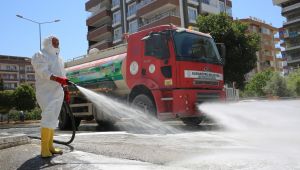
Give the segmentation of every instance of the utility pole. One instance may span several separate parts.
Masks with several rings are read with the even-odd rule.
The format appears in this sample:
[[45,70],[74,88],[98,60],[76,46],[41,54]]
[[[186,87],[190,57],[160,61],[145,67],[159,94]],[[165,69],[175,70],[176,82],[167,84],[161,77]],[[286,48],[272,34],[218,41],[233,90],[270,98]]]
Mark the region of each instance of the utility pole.
[[26,18],[20,15],[15,15],[18,17],[22,19],[27,20],[36,24],[38,24],[39,30],[39,37],[40,49],[41,51],[41,25],[43,24],[45,24],[57,22],[61,21],[58,19],[53,21],[41,22],[36,21],[28,18]]

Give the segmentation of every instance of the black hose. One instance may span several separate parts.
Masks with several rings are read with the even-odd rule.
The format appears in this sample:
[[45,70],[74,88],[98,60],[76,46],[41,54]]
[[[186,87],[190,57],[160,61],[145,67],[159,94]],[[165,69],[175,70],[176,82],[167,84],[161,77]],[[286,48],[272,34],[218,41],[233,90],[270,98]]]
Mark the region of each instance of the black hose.
[[64,142],[66,141],[53,140],[53,142],[59,144],[68,145],[73,142],[73,141],[75,137],[76,132],[76,128],[74,116],[69,105],[70,104],[67,104],[64,100],[63,105],[63,106],[67,112],[67,113],[69,116],[71,120],[72,124],[72,135],[70,139],[71,140]]
[[[70,117],[72,124],[72,135],[69,141],[65,141],[53,140],[54,143],[65,145],[70,145],[68,144],[72,143],[75,137],[76,131],[75,121],[74,116],[69,105],[64,101],[63,104],[63,106],[67,112],[67,113]],[[28,137],[33,139],[37,139],[41,140],[41,137],[35,136],[28,136]]]
[[[65,145],[68,145],[73,142],[74,138],[75,138],[76,130],[77,129],[75,123],[75,119],[71,109],[69,105],[66,101],[63,101],[63,103],[62,107],[64,107],[71,120],[72,126],[72,135],[69,141],[65,141],[53,140],[54,143]],[[28,136],[28,137],[33,139],[37,139],[41,140],[41,137],[33,136]],[[70,81],[69,80],[69,85],[74,85],[72,86],[76,87],[78,86],[74,83]]]

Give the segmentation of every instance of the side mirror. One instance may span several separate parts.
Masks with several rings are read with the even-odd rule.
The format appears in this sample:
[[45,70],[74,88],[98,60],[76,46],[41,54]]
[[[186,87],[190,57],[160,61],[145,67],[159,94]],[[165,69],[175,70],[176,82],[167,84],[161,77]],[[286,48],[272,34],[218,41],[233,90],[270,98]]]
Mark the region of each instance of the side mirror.
[[226,61],[226,47],[224,43],[216,43],[218,50],[219,53],[222,60],[222,64],[225,65]]

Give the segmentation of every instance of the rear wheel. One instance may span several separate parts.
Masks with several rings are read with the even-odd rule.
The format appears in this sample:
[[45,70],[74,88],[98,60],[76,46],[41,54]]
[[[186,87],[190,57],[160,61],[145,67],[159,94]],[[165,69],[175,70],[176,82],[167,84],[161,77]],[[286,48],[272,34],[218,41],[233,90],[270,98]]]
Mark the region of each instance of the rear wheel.
[[190,118],[182,118],[183,123],[190,126],[196,126],[200,124],[202,122],[203,118],[204,117],[192,117]]
[[141,95],[138,95],[133,99],[132,104],[133,105],[141,109],[142,110],[151,114],[154,116],[156,116],[156,109],[154,101],[148,96],[144,94],[139,94]]

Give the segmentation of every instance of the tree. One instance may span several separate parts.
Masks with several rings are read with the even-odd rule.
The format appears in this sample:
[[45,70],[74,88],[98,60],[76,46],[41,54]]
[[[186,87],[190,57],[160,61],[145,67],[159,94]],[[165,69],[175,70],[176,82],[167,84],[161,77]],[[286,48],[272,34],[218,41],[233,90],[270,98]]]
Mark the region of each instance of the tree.
[[244,92],[246,96],[251,96],[251,97],[255,96],[257,97],[262,96],[266,96],[266,91],[264,91],[264,87],[266,86],[268,81],[270,81],[272,76],[275,73],[270,70],[266,70],[266,71],[261,72],[254,75],[245,86],[245,88]]
[[11,90],[6,90],[4,91],[0,91],[0,113],[8,113],[11,108],[13,107],[13,102],[14,104],[13,99],[14,99],[13,95],[13,91]]
[[234,21],[224,13],[222,13],[217,15],[213,14],[206,16],[199,16],[197,19],[197,26],[199,27],[199,31],[203,32],[208,33],[213,37],[215,41],[220,43],[224,43],[226,47],[226,63],[224,67],[224,79],[226,83],[236,82],[237,88],[243,88],[244,86],[245,77],[244,75],[252,70],[255,66],[257,60],[256,53],[259,49],[260,39],[258,35],[254,33],[247,33],[247,25],[242,23],[238,21]]
[[18,86],[14,92],[14,102],[17,110],[31,110],[36,107],[35,103],[36,99],[35,98],[35,93],[33,89],[30,85],[26,84],[20,84],[22,85]]
[[0,78],[0,91],[3,91],[4,89],[4,83],[2,78]]
[[273,73],[270,79],[270,81],[267,81],[266,85],[263,89],[264,92],[268,95],[272,96],[287,97],[291,94],[288,89],[287,86],[286,80],[277,72]]
[[298,69],[288,75],[287,78],[287,86],[289,90],[293,92],[293,95],[298,96],[300,96],[300,69]]

